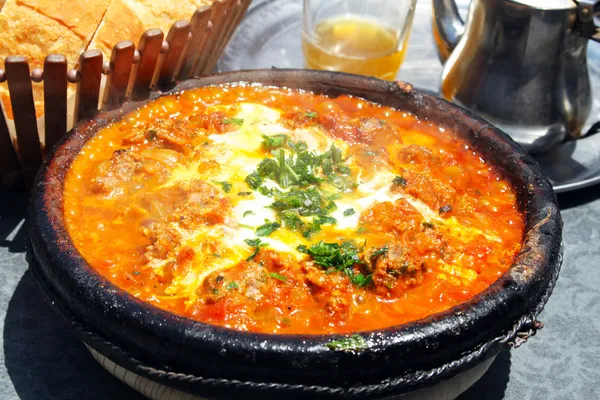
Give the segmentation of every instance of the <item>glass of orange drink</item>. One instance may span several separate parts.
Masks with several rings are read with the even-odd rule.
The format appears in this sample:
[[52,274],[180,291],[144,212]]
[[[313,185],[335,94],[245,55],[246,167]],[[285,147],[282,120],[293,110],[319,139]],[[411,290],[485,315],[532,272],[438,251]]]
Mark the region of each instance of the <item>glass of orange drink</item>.
[[404,59],[414,16],[416,0],[304,0],[302,46],[307,68],[336,71],[366,75],[388,80],[394,79]]

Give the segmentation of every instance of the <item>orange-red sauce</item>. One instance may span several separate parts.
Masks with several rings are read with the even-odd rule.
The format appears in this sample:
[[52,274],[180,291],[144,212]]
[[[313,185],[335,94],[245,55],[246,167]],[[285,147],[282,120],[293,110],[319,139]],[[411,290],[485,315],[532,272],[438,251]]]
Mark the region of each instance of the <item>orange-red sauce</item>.
[[[247,331],[310,334],[372,330],[413,321],[458,305],[485,289],[509,268],[521,247],[525,221],[509,183],[466,143],[456,138],[454,134],[408,113],[347,96],[334,98],[286,89],[244,86],[200,88],[154,101],[90,138],[70,168],[64,187],[64,210],[67,229],[75,246],[91,266],[122,289],[158,307],[200,321]],[[215,111],[211,106],[234,104],[242,101],[262,104],[282,111],[281,123],[293,129],[313,127],[349,144],[346,154],[353,166],[353,176],[362,167],[367,175],[385,167],[403,179],[390,184],[390,191],[404,197],[375,203],[360,212],[360,228],[342,236],[330,225],[310,237],[310,243],[355,240],[365,265],[355,266],[355,272],[370,276],[371,282],[362,287],[352,283],[347,275],[318,266],[308,255],[301,259],[266,246],[251,261],[244,256],[232,267],[210,273],[194,291],[194,296],[180,296],[167,290],[175,278],[189,272],[200,249],[189,246],[176,246],[182,239],[168,226],[220,226],[241,190],[254,192],[239,181],[228,194],[212,179],[195,179],[193,183],[165,189],[174,167],[194,161],[198,166],[198,178],[227,167],[203,155],[210,135],[223,135],[236,128],[231,122],[237,108]],[[417,211],[410,201],[416,201],[434,211],[440,218],[433,222]],[[203,242],[217,258],[229,253],[219,242]],[[171,260],[157,269],[149,267],[151,260]],[[458,228],[470,231],[467,236],[456,238]],[[385,247],[386,254],[378,256],[372,252]]]

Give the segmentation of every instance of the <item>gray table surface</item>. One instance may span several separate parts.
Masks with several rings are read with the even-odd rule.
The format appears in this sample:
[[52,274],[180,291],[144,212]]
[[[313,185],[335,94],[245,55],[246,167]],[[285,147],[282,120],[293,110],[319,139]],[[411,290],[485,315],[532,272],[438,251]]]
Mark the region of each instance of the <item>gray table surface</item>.
[[[600,250],[595,243],[600,239],[600,185],[559,196],[564,222],[564,237],[565,251],[562,272],[554,292],[540,318],[547,326],[523,346],[510,352],[501,353],[481,380],[461,396],[459,400],[490,399],[599,399],[600,371]],[[23,222],[28,201],[26,195],[11,193],[0,193],[0,336],[0,400],[77,399],[143,399],[140,395],[113,377],[95,362],[82,344],[66,328],[46,303],[26,263],[24,249],[27,224]],[[427,63],[407,67],[401,71],[400,78],[413,82],[419,86],[434,88],[441,69],[435,58],[431,42],[411,40],[409,54],[429,54]],[[416,24],[415,29],[429,29]]]

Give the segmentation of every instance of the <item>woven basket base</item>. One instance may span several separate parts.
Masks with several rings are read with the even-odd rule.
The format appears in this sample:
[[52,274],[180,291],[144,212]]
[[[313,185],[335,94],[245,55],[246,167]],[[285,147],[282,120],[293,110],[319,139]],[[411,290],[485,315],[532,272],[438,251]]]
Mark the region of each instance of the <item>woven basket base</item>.
[[[148,398],[154,400],[208,400],[204,398],[186,393],[170,387],[160,384],[136,374],[118,365],[86,344],[87,348],[98,363],[111,374],[132,388]],[[450,379],[441,382],[431,387],[425,388],[393,398],[401,400],[453,400],[470,387],[483,376],[495,358],[495,356],[477,365],[471,369],[461,373]]]

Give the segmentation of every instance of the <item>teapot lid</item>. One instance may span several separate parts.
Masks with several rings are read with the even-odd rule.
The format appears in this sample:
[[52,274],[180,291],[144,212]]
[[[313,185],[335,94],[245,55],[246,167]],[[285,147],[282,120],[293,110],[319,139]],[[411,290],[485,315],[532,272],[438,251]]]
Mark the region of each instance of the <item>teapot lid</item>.
[[508,0],[514,3],[525,5],[530,7],[542,10],[560,10],[573,9],[577,8],[577,3],[573,0]]

